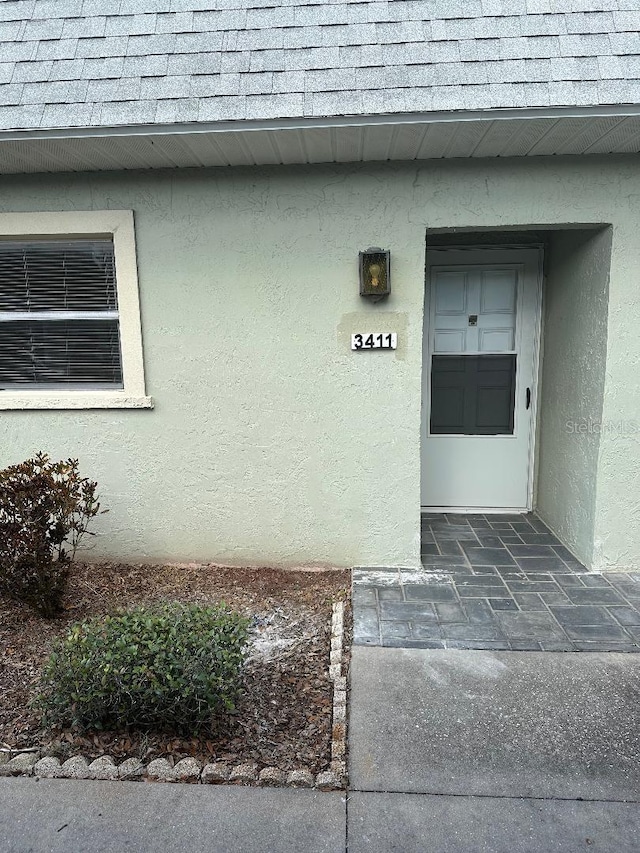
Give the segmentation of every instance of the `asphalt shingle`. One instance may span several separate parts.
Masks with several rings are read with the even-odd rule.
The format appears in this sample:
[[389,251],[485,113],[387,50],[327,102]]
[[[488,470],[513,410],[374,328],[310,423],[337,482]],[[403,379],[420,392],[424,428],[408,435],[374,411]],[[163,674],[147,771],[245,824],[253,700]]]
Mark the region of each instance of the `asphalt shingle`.
[[640,11],[637,0],[380,0],[249,0],[39,0],[3,0],[0,4],[0,129],[55,128],[66,124],[107,125],[226,120],[539,106],[640,103]]

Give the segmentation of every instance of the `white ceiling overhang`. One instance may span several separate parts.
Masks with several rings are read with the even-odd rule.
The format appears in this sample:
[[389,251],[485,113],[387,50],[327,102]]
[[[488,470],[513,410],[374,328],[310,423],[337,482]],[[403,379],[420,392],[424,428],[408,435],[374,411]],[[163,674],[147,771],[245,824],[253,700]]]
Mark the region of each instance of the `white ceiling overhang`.
[[627,154],[640,152],[640,106],[621,106],[617,107],[566,108],[344,117],[339,118],[232,122],[197,124],[60,129],[0,132],[0,174],[139,169],[424,160],[448,158],[529,157],[547,155]]

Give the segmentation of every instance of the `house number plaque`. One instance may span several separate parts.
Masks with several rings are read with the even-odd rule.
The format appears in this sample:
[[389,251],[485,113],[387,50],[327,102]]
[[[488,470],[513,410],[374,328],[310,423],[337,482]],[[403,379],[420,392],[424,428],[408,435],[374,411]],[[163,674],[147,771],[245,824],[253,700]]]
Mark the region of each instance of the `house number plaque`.
[[351,349],[355,351],[361,350],[384,349],[396,350],[397,346],[397,333],[386,332],[372,332],[370,333],[360,333],[352,334],[351,339]]

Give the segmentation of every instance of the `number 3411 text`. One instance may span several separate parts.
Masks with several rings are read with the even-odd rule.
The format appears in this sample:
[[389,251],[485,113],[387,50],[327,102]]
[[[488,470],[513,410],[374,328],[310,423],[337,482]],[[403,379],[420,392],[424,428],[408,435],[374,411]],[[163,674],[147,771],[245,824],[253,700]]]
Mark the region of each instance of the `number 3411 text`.
[[397,333],[384,333],[360,333],[352,334],[351,339],[351,350],[357,350],[388,349],[397,349]]

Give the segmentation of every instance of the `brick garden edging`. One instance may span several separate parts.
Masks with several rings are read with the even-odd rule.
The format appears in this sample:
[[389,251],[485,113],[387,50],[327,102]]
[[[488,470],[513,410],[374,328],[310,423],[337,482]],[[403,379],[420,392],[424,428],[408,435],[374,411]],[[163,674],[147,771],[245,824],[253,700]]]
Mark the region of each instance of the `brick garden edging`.
[[203,766],[193,757],[184,758],[172,766],[168,760],[159,757],[146,765],[137,758],[129,758],[117,765],[112,756],[104,755],[90,762],[82,755],[72,756],[61,764],[58,758],[51,756],[41,757],[41,749],[16,751],[15,755],[4,751],[0,752],[0,776],[35,776],[41,778],[62,778],[108,780],[142,780],[164,782],[202,784],[226,784],[300,788],[314,788],[327,791],[345,788],[347,783],[346,760],[346,676],[344,672],[344,602],[333,604],[331,633],[329,677],[333,682],[331,760],[330,768],[315,775],[307,768],[286,771],[276,767],[266,767],[259,771],[255,763],[232,764],[225,762],[210,763]]
[[347,781],[346,753],[347,743],[347,680],[344,668],[344,602],[338,602],[333,605],[331,636],[329,676],[334,682],[332,717],[331,768],[326,774],[333,774],[338,783],[337,787],[346,787]]

